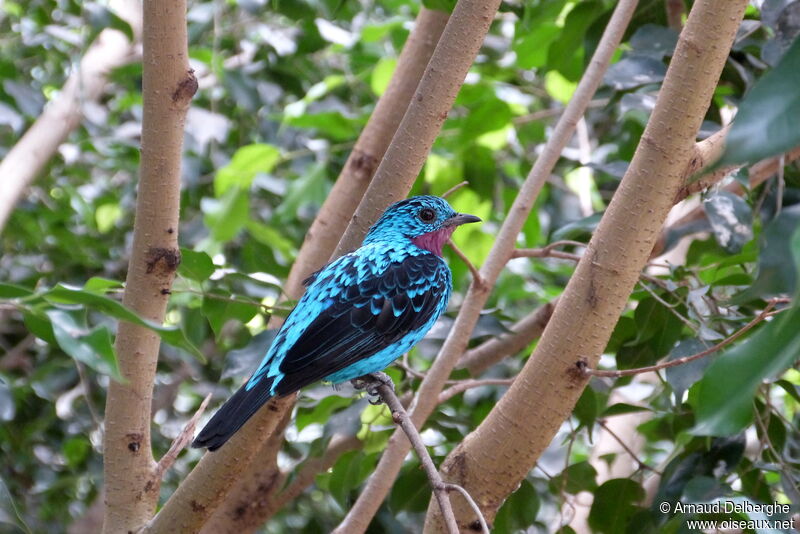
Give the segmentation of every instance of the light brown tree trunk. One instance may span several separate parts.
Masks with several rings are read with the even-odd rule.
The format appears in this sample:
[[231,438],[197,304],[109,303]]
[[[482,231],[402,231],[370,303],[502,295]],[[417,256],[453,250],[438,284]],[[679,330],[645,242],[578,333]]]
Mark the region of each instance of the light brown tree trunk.
[[[655,108],[630,166],[563,295],[535,351],[512,386],[480,426],[449,455],[441,469],[446,480],[464,486],[477,502],[487,519],[491,521],[502,503],[532,467],[563,421],[569,416],[587,381],[576,364],[585,358],[593,368],[606,344],[641,270],[648,258],[660,228],[682,183],[683,173],[693,152],[694,139],[709,104],[746,6],[747,0],[698,0],[694,5],[673,57]],[[453,499],[459,525],[471,525],[475,520],[474,514],[461,499]],[[426,522],[426,532],[442,532],[437,506],[431,505]]]
[[[188,64],[187,42],[184,1],[164,2],[146,0],[144,4],[143,55],[143,115],[140,177],[132,248],[123,303],[142,317],[159,323],[163,322],[171,286],[180,257],[177,241],[180,198],[180,171],[185,114],[198,85]],[[150,436],[152,389],[161,338],[150,330],[121,321],[117,334],[115,347],[124,383],[112,381],[107,395],[104,440],[105,510],[104,532],[134,532],[151,518],[157,503],[161,479],[155,476]]]

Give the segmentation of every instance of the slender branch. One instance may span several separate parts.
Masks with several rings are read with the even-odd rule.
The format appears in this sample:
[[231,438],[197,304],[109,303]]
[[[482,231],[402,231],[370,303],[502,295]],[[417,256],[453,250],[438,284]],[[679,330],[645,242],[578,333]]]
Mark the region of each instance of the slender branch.
[[463,181],[455,185],[446,191],[441,195],[442,198],[446,198],[448,197],[455,192],[464,187],[470,183],[467,181]]
[[275,496],[272,505],[272,510],[279,510],[302,494],[313,481],[318,474],[330,469],[345,452],[362,448],[363,442],[355,436],[335,437],[320,457],[308,459],[302,466],[288,486]]
[[204,412],[213,394],[209,393],[204,399],[195,413],[189,420],[179,434],[173,441],[170,447],[163,457],[159,460],[153,473],[153,477],[160,480],[164,473],[173,465],[181,451],[191,442],[198,421]]
[[558,302],[558,297],[552,301],[537,308],[510,327],[511,332],[490,339],[474,348],[467,350],[458,362],[457,368],[465,368],[474,376],[478,376],[491,366],[506,357],[518,353],[541,335],[551,316]]
[[478,505],[464,488],[456,484],[446,483],[444,485],[444,489],[450,492],[459,492],[466,501],[478,519],[483,534],[490,534],[490,530],[486,521]]
[[[396,395],[393,385],[388,376],[383,373],[375,373],[358,380],[369,379],[366,383],[356,385],[372,393],[377,393],[381,399],[391,411],[393,420],[404,432],[415,451],[428,478],[435,497],[439,505],[447,530],[449,534],[458,534],[459,530],[448,495],[449,486],[444,483],[416,427]],[[467,494],[466,490],[460,487],[461,494]],[[467,500],[474,505],[474,501],[467,495]],[[485,521],[480,514],[482,520],[481,524],[485,526]],[[488,533],[488,527],[483,531]]]
[[21,369],[27,372],[33,368],[33,360],[26,354],[28,349],[34,344],[36,338],[33,334],[29,334],[13,347],[8,350],[0,359],[0,370],[4,370]]
[[609,426],[604,419],[598,419],[597,422],[625,451],[637,464],[641,470],[648,470],[660,474],[656,469],[648,465],[638,458],[636,454]]
[[698,353],[677,359],[650,366],[639,368],[623,370],[602,370],[587,368],[585,359],[578,361],[575,365],[586,375],[615,378],[656,371],[681,365],[703,358],[720,350],[735,341],[759,323],[771,316],[784,310],[771,311],[777,302],[772,299],[761,313],[733,334],[715,345],[705,350]]
[[510,386],[513,382],[515,378],[509,378],[501,379],[481,379],[480,380],[472,379],[461,381],[441,392],[438,398],[438,403],[441,404],[446,402],[455,396],[467,390],[479,387],[496,385],[501,386]]
[[[521,116],[515,117],[512,121],[515,125],[519,125],[537,121],[544,119],[558,116],[564,112],[565,108],[559,107],[555,107],[553,108],[543,109]],[[603,107],[609,104],[610,99],[596,99],[589,102],[586,108],[592,108]]]
[[473,283],[478,286],[482,286],[486,284],[486,282],[481,275],[479,271],[469,259],[455,244],[452,239],[448,239],[448,243],[456,255],[467,267],[472,275]]

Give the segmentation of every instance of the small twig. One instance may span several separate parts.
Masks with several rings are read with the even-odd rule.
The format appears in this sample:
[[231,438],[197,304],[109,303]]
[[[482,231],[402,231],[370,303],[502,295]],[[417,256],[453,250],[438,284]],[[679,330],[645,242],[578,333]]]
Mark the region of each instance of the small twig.
[[695,332],[698,332],[700,328],[689,319],[680,314],[675,308],[679,305],[679,303],[671,304],[662,298],[651,288],[640,280],[639,285],[658,302],[661,304],[671,313],[687,326]]
[[638,457],[616,433],[609,426],[604,419],[598,419],[597,422],[625,451],[638,465],[641,470],[648,470],[661,475],[656,469],[648,465],[638,458]]
[[[364,389],[371,394],[377,394],[382,402],[390,409],[393,421],[403,430],[415,451],[430,482],[435,497],[441,510],[443,519],[449,534],[459,534],[459,528],[448,495],[448,484],[444,483],[416,427],[396,395],[390,378],[383,373],[373,373],[355,380],[353,385],[359,389]],[[482,525],[486,522],[477,508],[477,513]],[[475,502],[468,498],[468,502]]]
[[33,334],[29,334],[13,347],[8,350],[7,353],[0,358],[0,370],[7,370],[20,369],[28,372],[33,369],[33,359],[27,355],[27,351],[34,343],[36,338]]
[[572,246],[587,247],[586,243],[570,240],[559,240],[540,248],[516,249],[512,251],[510,259],[525,257],[552,257],[576,261],[580,260],[581,256],[574,254],[557,251],[553,249],[563,246]]
[[501,379],[482,379],[478,380],[474,379],[470,379],[458,382],[454,385],[443,391],[439,394],[438,401],[439,404],[446,402],[455,396],[463,392],[477,387],[494,385],[501,386],[509,386],[513,383],[514,378]]
[[444,489],[451,492],[454,491],[460,493],[478,518],[481,528],[483,534],[491,534],[487,523],[478,505],[464,488],[456,484],[448,483],[444,485]]
[[465,263],[469,270],[477,287],[485,287],[486,283],[484,279],[478,270],[467,257],[455,244],[452,239],[448,239],[448,243],[451,247],[456,255]]
[[639,368],[623,370],[603,370],[593,369],[586,367],[586,363],[584,359],[577,363],[578,368],[586,375],[615,378],[634,375],[682,365],[709,355],[722,349],[740,337],[766,318],[782,311],[770,312],[777,302],[776,300],[771,300],[760,314],[732,335],[713,346],[696,354],[650,366]]
[[458,190],[467,185],[468,185],[468,181],[463,181],[455,185],[446,191],[441,195],[442,198],[446,198]]
[[532,258],[543,258],[548,257],[567,260],[576,262],[580,260],[581,256],[576,254],[547,249],[547,247],[542,248],[526,249],[517,249],[513,251],[510,259],[523,258],[523,257]]
[[87,405],[91,417],[95,426],[94,428],[98,428],[103,429],[102,419],[95,407],[92,401],[90,383],[86,374],[85,368],[83,364],[77,360],[74,360],[75,365],[77,370],[82,389],[82,394]]
[[205,398],[196,412],[190,419],[179,434],[173,441],[170,447],[163,457],[158,462],[153,473],[153,478],[157,480],[174,464],[179,454],[192,440],[197,422],[204,412],[211,398],[211,392]]

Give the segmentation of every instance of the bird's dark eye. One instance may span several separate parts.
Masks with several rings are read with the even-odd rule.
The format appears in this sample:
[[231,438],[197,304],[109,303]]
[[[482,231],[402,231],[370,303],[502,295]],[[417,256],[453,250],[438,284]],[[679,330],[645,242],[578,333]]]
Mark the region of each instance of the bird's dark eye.
[[423,208],[419,211],[418,215],[421,221],[426,222],[424,223],[429,223],[434,221],[436,217],[435,211],[430,208]]

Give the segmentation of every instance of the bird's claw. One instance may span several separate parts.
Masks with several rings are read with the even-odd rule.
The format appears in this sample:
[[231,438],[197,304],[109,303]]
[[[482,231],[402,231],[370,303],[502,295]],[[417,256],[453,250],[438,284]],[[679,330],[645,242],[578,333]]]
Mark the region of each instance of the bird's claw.
[[380,372],[376,372],[365,375],[352,380],[351,382],[354,388],[358,390],[365,390],[369,396],[376,397],[376,399],[370,399],[369,402],[374,405],[381,404],[382,402],[379,390],[380,386],[384,385],[388,386],[393,390],[395,389],[393,381],[386,373]]

